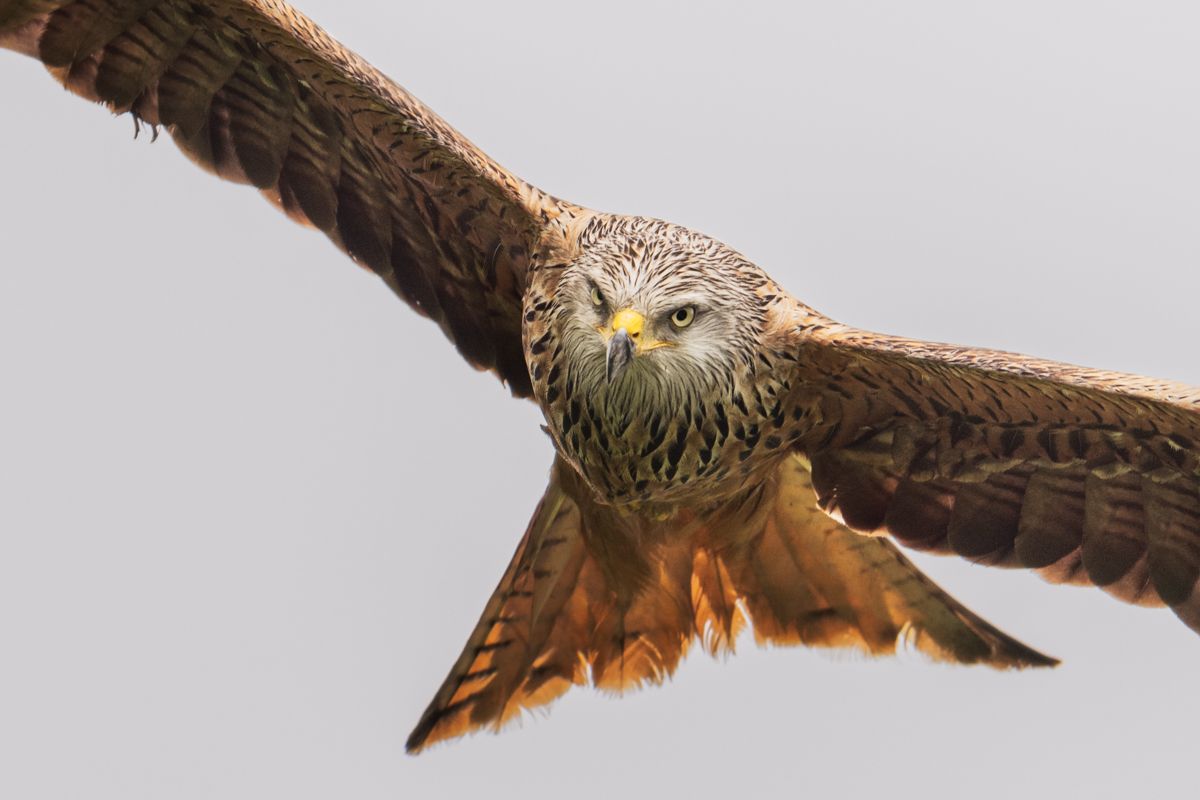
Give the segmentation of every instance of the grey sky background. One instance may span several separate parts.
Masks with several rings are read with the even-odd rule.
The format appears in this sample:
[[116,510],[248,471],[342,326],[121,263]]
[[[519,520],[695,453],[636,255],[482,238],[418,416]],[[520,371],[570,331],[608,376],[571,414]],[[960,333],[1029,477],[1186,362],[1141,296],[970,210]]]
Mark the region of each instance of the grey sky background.
[[[1168,612],[1127,608],[1097,591],[1045,585],[1032,576],[926,557],[917,559],[946,588],[998,626],[1065,661],[1057,671],[1008,673],[799,650],[759,650],[748,637],[725,663],[695,652],[668,686],[612,699],[583,688],[500,736],[480,735],[409,758],[402,741],[449,668],[513,551],[544,485],[552,454],[535,408],[466,366],[439,334],[315,233],[295,227],[250,190],[224,184],[194,168],[168,141],[132,140],[132,125],[57,89],[34,61],[0,52],[0,795],[7,798],[303,798],[755,796],[866,797],[1152,796],[1194,787],[1200,640]],[[304,1],[298,7],[422,99],[504,165],[547,190],[590,207],[664,217],[711,233],[747,254],[805,302],[849,324],[922,338],[987,346],[1200,384],[1195,306],[1200,289],[1200,7],[1186,2],[823,3],[406,3]]]

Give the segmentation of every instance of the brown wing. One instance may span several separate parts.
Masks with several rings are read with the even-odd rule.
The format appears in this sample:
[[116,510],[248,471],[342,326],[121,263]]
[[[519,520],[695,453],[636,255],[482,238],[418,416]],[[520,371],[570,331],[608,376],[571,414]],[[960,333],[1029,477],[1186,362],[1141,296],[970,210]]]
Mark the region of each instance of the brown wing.
[[991,351],[973,350],[868,334],[821,320],[797,329],[800,354],[795,398],[799,413],[814,423],[798,444],[810,461],[820,506],[857,531],[886,532],[913,548],[955,553],[979,562],[1034,568],[1053,581],[1092,583],[1131,603],[1170,605],[1185,622],[1200,631],[1200,600],[1195,591],[1200,572],[1200,452],[1200,392],[1189,386],[1081,368]]
[[590,683],[612,692],[660,682],[673,673],[695,638],[712,654],[731,648],[747,613],[760,643],[856,648],[873,655],[891,654],[903,643],[938,660],[1006,667],[1051,665],[1055,662],[1007,636],[960,605],[916,569],[888,541],[858,536],[819,512],[806,469],[798,459],[788,459],[763,493],[722,520],[653,522],[595,504],[570,468],[559,462],[525,536],[461,654],[408,740],[409,752],[487,725],[496,728],[525,709],[550,702],[574,685]]
[[494,370],[519,397],[531,394],[520,342],[520,311],[528,253],[540,229],[563,206],[503,170],[419,102],[283,2],[271,0],[57,0],[0,0],[0,45],[40,58],[67,89],[154,126],[164,126],[185,153],[223,178],[255,186],[297,220],[320,229],[361,264],[378,273],[408,304],[436,321],[472,365]]

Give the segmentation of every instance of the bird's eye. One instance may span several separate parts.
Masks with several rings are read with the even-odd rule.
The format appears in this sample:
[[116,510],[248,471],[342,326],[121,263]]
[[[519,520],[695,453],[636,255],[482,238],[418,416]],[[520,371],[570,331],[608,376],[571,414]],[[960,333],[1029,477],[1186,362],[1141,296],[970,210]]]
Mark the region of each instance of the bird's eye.
[[677,309],[671,314],[670,319],[673,326],[678,329],[682,329],[687,327],[693,322],[695,315],[695,306],[685,306]]
[[596,286],[592,286],[591,291],[591,301],[595,307],[601,307],[604,303],[604,299],[598,288]]

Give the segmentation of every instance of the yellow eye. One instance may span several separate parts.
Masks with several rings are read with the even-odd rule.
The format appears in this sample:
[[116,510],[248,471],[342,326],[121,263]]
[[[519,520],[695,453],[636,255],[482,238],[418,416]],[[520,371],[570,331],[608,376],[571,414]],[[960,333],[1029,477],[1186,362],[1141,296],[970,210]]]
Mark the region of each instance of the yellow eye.
[[604,305],[604,299],[597,287],[593,286],[591,289],[591,300],[594,306],[598,307]]
[[695,306],[685,306],[677,309],[671,314],[670,320],[673,326],[678,329],[683,329],[690,325],[694,319],[695,315]]

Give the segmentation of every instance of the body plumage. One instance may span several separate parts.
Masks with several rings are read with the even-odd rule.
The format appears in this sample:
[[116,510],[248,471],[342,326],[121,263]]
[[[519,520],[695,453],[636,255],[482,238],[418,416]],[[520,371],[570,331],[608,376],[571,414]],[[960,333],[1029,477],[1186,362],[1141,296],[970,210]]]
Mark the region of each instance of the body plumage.
[[551,196],[507,172],[409,94],[280,0],[0,0],[0,45],[39,58],[68,89],[168,133],[187,155],[224,178],[252,185],[298,222],[317,228],[445,333],[471,365],[493,371],[515,394],[538,402],[557,455],[544,497],[466,646],[408,741],[410,750],[508,719],[583,682],[614,690],[665,679],[696,640],[712,653],[728,647],[747,622],[760,642],[855,648],[880,656],[907,642],[936,659],[1001,667],[1046,666],[1055,662],[992,627],[925,578],[891,543],[1038,571],[1052,581],[1095,584],[1124,601],[1168,607],[1200,631],[1200,394],[1191,387],[998,353],[874,334],[839,325],[790,296],[755,265],[719,241],[671,223],[592,211]]

